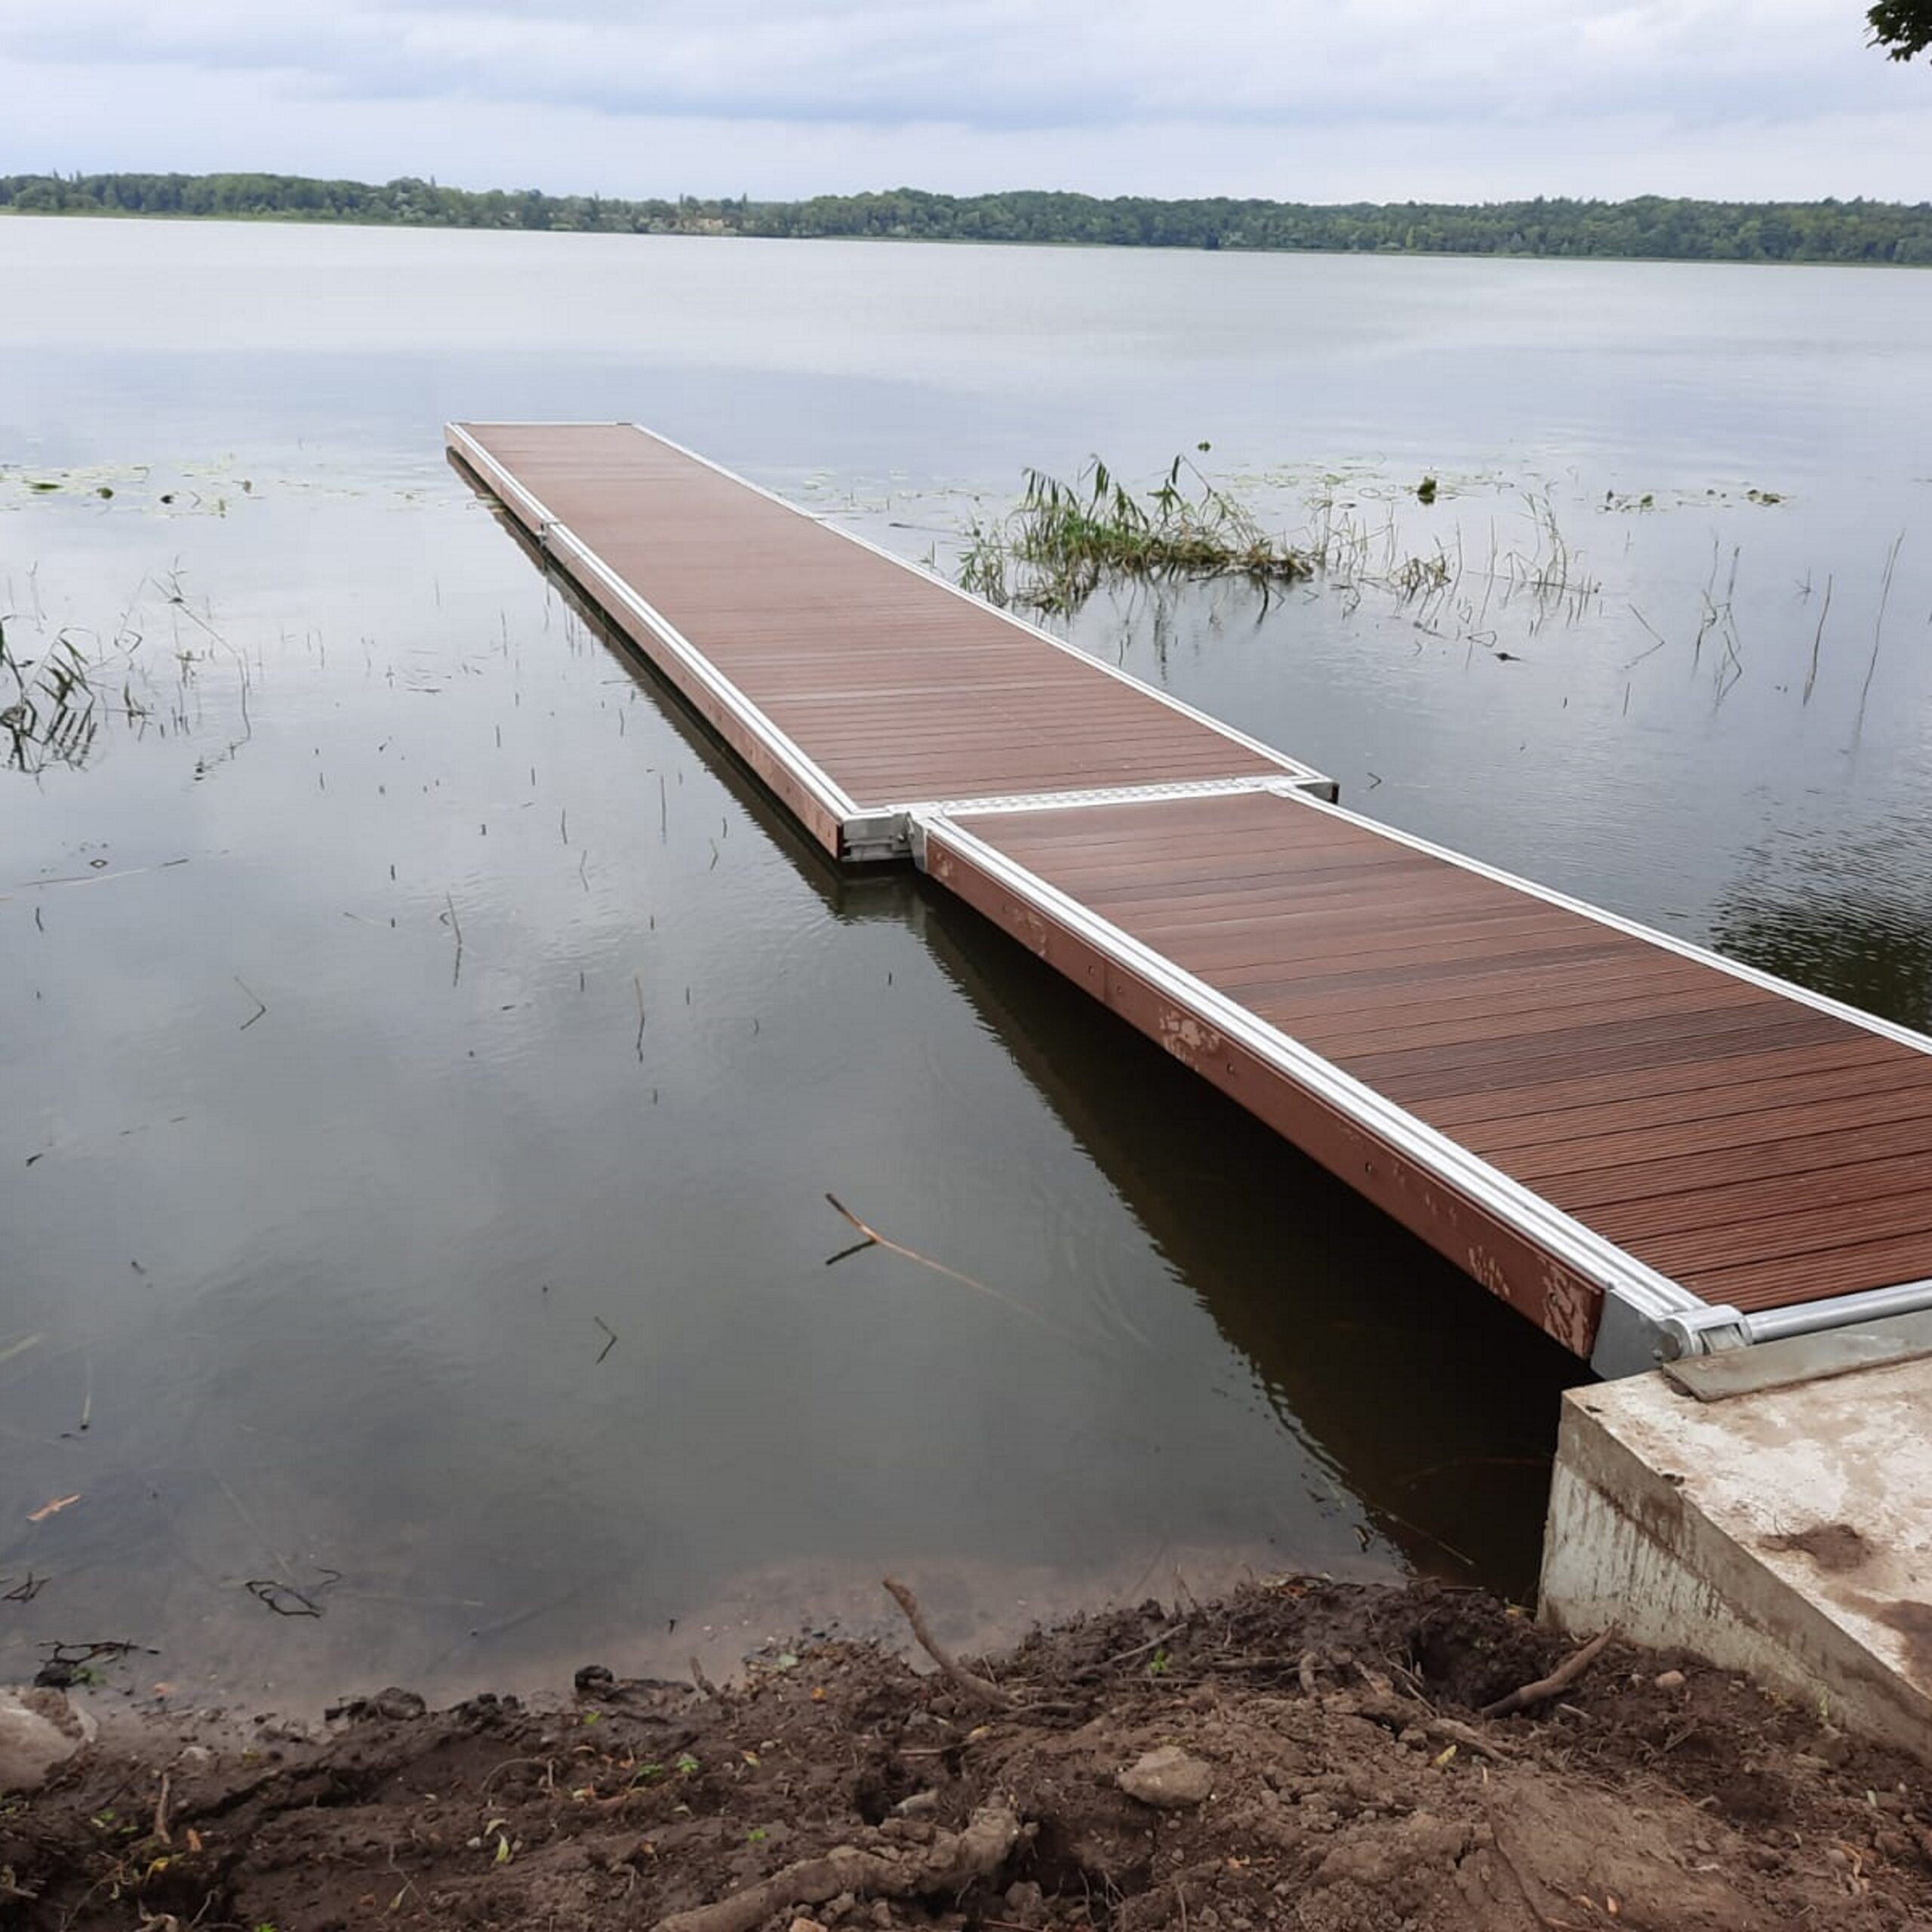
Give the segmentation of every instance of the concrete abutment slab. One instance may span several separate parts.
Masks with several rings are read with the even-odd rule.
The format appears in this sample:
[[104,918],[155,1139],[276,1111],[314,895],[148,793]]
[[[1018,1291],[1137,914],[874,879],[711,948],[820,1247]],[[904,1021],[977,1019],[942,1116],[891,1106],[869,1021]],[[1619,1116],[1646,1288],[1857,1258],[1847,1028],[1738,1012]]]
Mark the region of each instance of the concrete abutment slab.
[[1832,1721],[1932,1761],[1932,1318],[1920,1315],[1754,1348],[1571,1392],[1565,1398],[1545,1542],[1540,1604],[1546,1622],[1587,1635],[1614,1622],[1631,1639],[1661,1647],[1685,1647],[1826,1712]]

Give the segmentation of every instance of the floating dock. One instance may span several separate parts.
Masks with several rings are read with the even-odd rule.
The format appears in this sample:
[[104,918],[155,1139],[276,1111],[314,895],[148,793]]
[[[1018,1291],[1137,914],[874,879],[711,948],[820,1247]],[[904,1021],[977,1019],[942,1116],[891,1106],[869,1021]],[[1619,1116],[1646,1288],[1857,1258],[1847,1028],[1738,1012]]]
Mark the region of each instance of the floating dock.
[[1932,1040],[1345,811],[1321,774],[634,425],[451,425],[451,453],[838,861],[909,860],[1416,1232],[1605,1376],[1932,1306]]
[[913,815],[1008,798],[1103,797],[1117,789],[1248,789],[1277,783],[1334,792],[1316,772],[632,425],[583,426],[451,426],[448,445],[562,570],[835,858],[858,863],[910,857]]

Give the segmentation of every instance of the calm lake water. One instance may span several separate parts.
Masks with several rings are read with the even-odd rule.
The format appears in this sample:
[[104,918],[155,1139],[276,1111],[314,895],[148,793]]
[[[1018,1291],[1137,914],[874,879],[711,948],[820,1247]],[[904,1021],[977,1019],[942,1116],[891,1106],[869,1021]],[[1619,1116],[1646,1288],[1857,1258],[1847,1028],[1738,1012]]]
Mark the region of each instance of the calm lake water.
[[[31,683],[70,645],[95,670],[63,737],[23,739],[0,774],[0,1678],[26,1672],[55,1640],[140,1642],[127,1681],[294,1703],[393,1680],[435,1690],[554,1683],[574,1663],[673,1669],[820,1621],[872,1622],[884,1571],[907,1576],[955,1635],[1015,1629],[1046,1608],[1291,1567],[1383,1575],[1420,1567],[1529,1592],[1558,1395],[1577,1367],[1468,1283],[963,911],[908,878],[838,879],[534,570],[441,459],[445,418],[635,418],[915,555],[951,556],[963,525],[1010,503],[1026,465],[1071,473],[1092,453],[1149,483],[1181,450],[1292,532],[1327,533],[1337,568],[1265,611],[1244,592],[1096,600],[1075,638],[1337,776],[1355,806],[1922,1027],[1932,1023],[1932,275],[1820,269],[1055,251],[18,220],[0,222],[0,619]],[[992,1293],[848,1243],[826,1193]],[[1435,583],[1391,586],[1409,558],[1443,559]]]

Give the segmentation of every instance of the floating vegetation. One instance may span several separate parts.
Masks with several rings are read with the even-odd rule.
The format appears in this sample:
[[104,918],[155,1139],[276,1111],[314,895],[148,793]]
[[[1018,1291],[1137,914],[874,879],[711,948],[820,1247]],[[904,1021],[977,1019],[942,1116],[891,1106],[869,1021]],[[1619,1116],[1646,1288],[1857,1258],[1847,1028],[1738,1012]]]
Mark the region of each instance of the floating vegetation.
[[[0,513],[35,504],[59,510],[105,512],[106,506],[140,516],[227,518],[238,500],[301,493],[340,497],[365,497],[373,493],[366,484],[340,478],[320,462],[263,478],[242,472],[239,457],[229,454],[160,466],[142,462],[114,461],[73,468],[27,468],[0,461]],[[390,492],[400,502],[414,503],[423,500],[420,490],[398,487]]]
[[1612,488],[1605,491],[1598,507],[1607,513],[1646,512],[1660,509],[1704,509],[1739,503],[1765,507],[1780,506],[1790,500],[1788,492],[1752,486],[1740,490],[1710,486],[1700,491],[1687,488],[1660,494],[1657,491],[1621,492]]
[[1186,457],[1177,456],[1159,486],[1143,494],[1130,490],[1097,457],[1070,484],[1029,469],[1021,503],[997,524],[971,523],[958,574],[961,586],[995,604],[1063,616],[1076,611],[1104,583],[1124,581],[1157,586],[1238,577],[1266,594],[1314,574],[1309,556],[1267,534],[1253,514],[1211,482]]

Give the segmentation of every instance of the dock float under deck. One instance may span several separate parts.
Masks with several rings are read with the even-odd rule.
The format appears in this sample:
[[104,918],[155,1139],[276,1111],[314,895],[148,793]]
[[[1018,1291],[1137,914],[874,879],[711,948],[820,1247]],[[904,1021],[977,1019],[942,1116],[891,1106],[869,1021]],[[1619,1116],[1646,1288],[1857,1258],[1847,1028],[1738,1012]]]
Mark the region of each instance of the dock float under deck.
[[1604,1374],[1932,1305],[1932,1040],[1342,810],[1321,775],[632,424],[451,426],[451,452],[838,860],[907,858],[1391,1214]]

